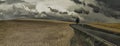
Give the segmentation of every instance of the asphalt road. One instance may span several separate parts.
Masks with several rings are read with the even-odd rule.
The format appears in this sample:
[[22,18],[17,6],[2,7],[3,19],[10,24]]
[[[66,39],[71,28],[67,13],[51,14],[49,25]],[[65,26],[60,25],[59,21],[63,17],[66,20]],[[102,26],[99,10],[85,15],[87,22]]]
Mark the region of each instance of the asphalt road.
[[[80,31],[88,32],[89,33],[103,39],[117,45],[118,46],[120,46],[120,36],[115,35],[103,32],[99,30],[95,30],[87,28],[81,26],[76,24],[72,24],[71,26],[76,29]],[[84,26],[84,25],[83,24],[83,26]]]

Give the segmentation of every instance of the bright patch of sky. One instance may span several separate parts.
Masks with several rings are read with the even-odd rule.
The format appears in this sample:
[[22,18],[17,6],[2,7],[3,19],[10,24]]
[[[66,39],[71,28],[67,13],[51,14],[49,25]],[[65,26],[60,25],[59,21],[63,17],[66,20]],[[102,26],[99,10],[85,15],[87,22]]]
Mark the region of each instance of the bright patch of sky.
[[25,0],[26,2],[35,3],[36,3],[36,9],[40,12],[44,11],[49,12],[50,11],[48,7],[50,7],[54,9],[58,9],[60,11],[67,11],[68,8],[72,6],[77,5],[75,3],[69,0]]

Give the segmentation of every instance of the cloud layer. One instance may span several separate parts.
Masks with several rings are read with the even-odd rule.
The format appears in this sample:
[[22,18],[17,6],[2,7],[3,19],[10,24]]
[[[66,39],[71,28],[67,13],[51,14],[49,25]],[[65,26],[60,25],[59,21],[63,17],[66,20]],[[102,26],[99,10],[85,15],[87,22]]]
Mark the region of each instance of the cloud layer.
[[[75,17],[79,17],[80,19],[85,21],[88,22],[97,22],[95,21],[104,22],[120,22],[119,19],[120,21],[120,13],[119,0],[0,0],[0,17],[1,15],[0,19],[2,20],[3,19],[22,18],[42,18],[62,20],[70,21],[74,21],[75,19]],[[51,10],[47,7],[52,7],[50,8],[55,9],[59,11],[58,13],[51,12]],[[67,12],[67,14],[59,14],[59,12],[63,13]],[[41,14],[43,11],[43,13],[46,12],[45,14]],[[110,3],[113,2],[115,3]],[[75,11],[76,10],[78,11]]]

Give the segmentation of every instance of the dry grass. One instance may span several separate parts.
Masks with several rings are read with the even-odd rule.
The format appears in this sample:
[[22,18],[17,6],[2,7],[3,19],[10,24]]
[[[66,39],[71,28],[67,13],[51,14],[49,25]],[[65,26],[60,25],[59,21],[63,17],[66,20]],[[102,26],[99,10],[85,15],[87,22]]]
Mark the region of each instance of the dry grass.
[[70,46],[70,40],[73,36],[74,34],[73,29],[68,25],[71,23],[61,23],[57,22],[43,21],[39,21],[23,20],[12,20],[14,21],[8,20],[10,21],[0,21],[0,46]]
[[92,23],[87,25],[90,25],[94,27],[105,29],[111,31],[111,32],[120,33],[120,23]]

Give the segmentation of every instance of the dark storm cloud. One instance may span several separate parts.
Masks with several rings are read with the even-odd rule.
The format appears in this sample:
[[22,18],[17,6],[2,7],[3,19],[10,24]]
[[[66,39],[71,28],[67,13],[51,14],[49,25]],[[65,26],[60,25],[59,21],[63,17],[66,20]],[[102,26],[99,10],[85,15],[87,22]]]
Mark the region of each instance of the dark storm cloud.
[[5,1],[0,1],[0,4],[5,3]]
[[5,2],[9,4],[15,3],[24,2],[23,0],[6,0]]
[[[120,19],[120,2],[119,4],[120,0],[96,0],[99,6],[100,8],[101,6],[100,13],[101,13],[108,17],[118,19]],[[90,6],[91,6],[91,5],[90,4]]]
[[82,2],[78,0],[70,0],[77,4],[82,4]]
[[99,13],[100,12],[100,8],[99,7],[92,4],[86,4],[90,7],[94,9],[92,11],[95,13]]
[[109,8],[119,11],[120,11],[120,0],[95,0],[99,3],[99,2],[103,2],[105,5],[106,6]]

